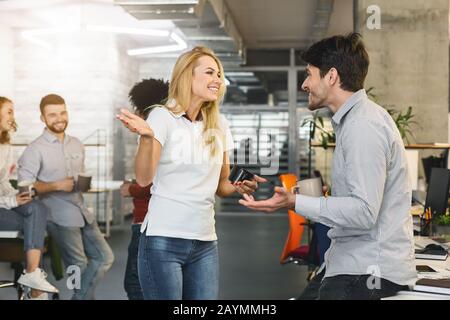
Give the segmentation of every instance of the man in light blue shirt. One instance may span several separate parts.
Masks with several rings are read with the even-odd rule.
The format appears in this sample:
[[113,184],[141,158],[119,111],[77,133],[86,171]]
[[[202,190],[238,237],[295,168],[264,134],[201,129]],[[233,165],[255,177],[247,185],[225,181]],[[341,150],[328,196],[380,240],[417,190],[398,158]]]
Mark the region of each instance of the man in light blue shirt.
[[411,199],[411,190],[403,141],[393,120],[383,108],[369,100],[363,87],[369,64],[369,59],[359,34],[354,33],[346,36],[336,36],[319,41],[301,55],[307,65],[307,76],[301,87],[309,93],[309,109],[314,110],[326,106],[334,113],[332,124],[336,134],[336,146],[333,157],[332,174],[332,196],[317,198],[292,194],[282,188],[276,188],[274,196],[267,200],[257,201],[251,196],[244,195],[240,203],[255,210],[270,212],[282,208],[295,208],[296,212],[310,219],[331,227],[328,235],[332,242],[325,256],[323,279],[317,286],[317,299],[378,299],[392,295],[413,285],[416,280],[412,220],[410,213]]
[[75,282],[73,299],[81,300],[94,298],[94,292],[96,285],[113,263],[114,257],[112,251],[100,231],[96,222],[95,214],[86,207],[81,192],[77,190],[74,179],[84,171],[84,146],[78,139],[65,134],[65,130],[68,124],[68,115],[64,99],[57,95],[51,94],[42,98],[40,105],[41,119],[46,125],[43,134],[31,143],[26,149],[19,160],[18,177],[19,181],[32,181],[40,199],[50,210],[48,229],[51,235],[56,241],[66,267],[76,266],[80,268],[81,277],[78,288]]

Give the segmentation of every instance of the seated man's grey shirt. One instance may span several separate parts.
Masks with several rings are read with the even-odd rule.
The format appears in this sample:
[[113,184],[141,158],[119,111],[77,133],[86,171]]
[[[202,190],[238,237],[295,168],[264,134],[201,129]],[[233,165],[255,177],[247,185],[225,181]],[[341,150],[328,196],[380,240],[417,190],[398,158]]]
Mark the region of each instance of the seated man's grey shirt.
[[[45,128],[43,134],[31,143],[25,150],[18,162],[18,180],[53,182],[62,180],[68,177],[77,177],[79,173],[84,172],[84,145],[76,138],[66,135],[62,143],[52,134]],[[50,210],[50,215],[49,220],[59,225],[66,227],[83,227],[86,221],[89,225],[94,221],[95,215],[85,206],[82,194],[76,191],[70,192],[53,192],[38,196]]]
[[417,276],[414,258],[413,224],[410,212],[411,202],[411,188],[408,174],[405,150],[401,136],[391,116],[380,106],[368,99],[366,92],[362,89],[352,95],[334,115],[332,121],[336,136],[336,146],[333,157],[332,174],[332,196],[316,198],[297,195],[295,211],[303,216],[331,227],[328,235],[331,240],[331,245],[325,256],[326,277],[341,275],[353,275],[372,274],[401,285],[414,285]]

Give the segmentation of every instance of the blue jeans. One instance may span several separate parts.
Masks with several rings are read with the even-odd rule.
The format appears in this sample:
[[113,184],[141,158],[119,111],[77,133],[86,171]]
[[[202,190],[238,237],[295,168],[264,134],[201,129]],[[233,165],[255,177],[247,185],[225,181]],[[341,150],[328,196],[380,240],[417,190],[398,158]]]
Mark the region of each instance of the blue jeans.
[[126,267],[124,282],[124,287],[127,294],[129,300],[143,300],[143,295],[141,287],[139,282],[138,271],[138,253],[140,234],[141,236],[140,230],[141,224],[133,224],[131,227],[132,231],[131,240],[128,247],[128,257]]
[[41,202],[37,200],[34,200],[24,205],[10,209],[0,208],[0,231],[22,231],[24,239],[24,250],[27,251],[31,249],[43,249],[47,222],[48,208]]
[[217,241],[204,241],[155,236],[150,236],[142,235],[140,239],[138,261],[139,280],[143,291],[144,299],[153,300],[212,300],[218,298],[219,269]]
[[72,299],[77,300],[81,300],[94,299],[94,291],[97,284],[111,266],[114,260],[114,256],[111,249],[101,233],[95,220],[92,224],[87,224],[83,227],[66,227],[58,225],[52,222],[48,222],[48,229],[52,237],[56,242],[60,250],[62,258],[66,267],[73,266],[79,266],[81,274],[81,279],[79,288],[75,288]]

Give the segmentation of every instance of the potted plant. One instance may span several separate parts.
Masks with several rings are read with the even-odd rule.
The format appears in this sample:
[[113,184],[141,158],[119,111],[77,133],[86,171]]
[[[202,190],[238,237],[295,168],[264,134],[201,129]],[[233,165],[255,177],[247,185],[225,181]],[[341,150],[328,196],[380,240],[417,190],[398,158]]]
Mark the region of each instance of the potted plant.
[[[410,138],[415,139],[411,131],[413,126],[418,124],[414,119],[413,109],[410,105],[405,111],[396,111],[393,105],[389,105],[384,107],[393,119],[400,133],[402,140],[408,144],[410,143]],[[311,118],[304,120],[301,125],[302,127],[309,126],[310,130],[310,137],[309,145],[310,149],[309,156],[311,158],[311,143],[315,135],[316,129],[320,131],[320,142],[323,148],[327,149],[330,143],[335,143],[336,139],[335,134],[332,130],[327,129],[324,124],[324,118],[316,111]],[[418,161],[419,155],[418,150],[406,150],[408,165],[411,169],[411,181],[417,181],[413,184],[413,188],[417,188],[416,182],[417,184]],[[378,103],[378,99],[374,92],[374,87],[371,87],[366,90],[367,95],[374,101]],[[311,159],[308,161],[311,165]],[[311,167],[309,171],[311,175]]]
[[[395,105],[387,105],[385,108],[386,110],[393,119],[399,131],[403,141],[410,145],[409,137],[415,140],[414,136],[411,131],[412,125],[418,125],[418,122],[411,120],[416,116],[412,112],[412,106],[408,106],[407,111],[397,111],[394,109]],[[375,87],[370,87],[366,92],[369,97],[373,100],[378,103],[376,94],[373,93]]]
[[448,210],[447,210],[445,214],[438,215],[434,217],[433,221],[432,230],[433,228],[433,233],[435,236],[444,237],[450,237],[450,214]]
[[320,142],[323,148],[327,149],[329,143],[335,143],[336,139],[335,134],[333,130],[328,130],[325,128],[324,121],[323,117],[319,115],[319,111],[315,111],[312,118],[305,119],[302,123],[301,127],[309,126],[310,130],[310,141],[315,137],[316,128],[320,133]]
[[[417,121],[413,120],[414,116],[412,106],[410,106],[404,111],[397,111],[394,109],[395,105],[387,105],[386,110],[393,119],[400,133],[402,140],[408,144],[410,143],[410,138],[415,139],[411,130],[414,125],[418,125]],[[310,126],[310,134],[312,138],[314,138],[316,129],[320,131],[320,144],[326,149],[329,143],[335,143],[336,139],[333,130],[327,130],[324,125],[324,118],[316,111],[311,118],[306,119],[302,122],[301,127]],[[366,92],[369,97],[377,103],[377,96],[373,92],[375,87],[370,87]]]
[[312,178],[312,141],[315,136],[316,129],[320,130],[320,141],[323,148],[327,149],[329,143],[335,143],[336,139],[335,134],[333,130],[327,130],[325,127],[323,117],[319,115],[319,111],[313,112],[313,117],[306,119],[302,122],[301,127],[309,126],[309,142],[308,165],[308,176]]

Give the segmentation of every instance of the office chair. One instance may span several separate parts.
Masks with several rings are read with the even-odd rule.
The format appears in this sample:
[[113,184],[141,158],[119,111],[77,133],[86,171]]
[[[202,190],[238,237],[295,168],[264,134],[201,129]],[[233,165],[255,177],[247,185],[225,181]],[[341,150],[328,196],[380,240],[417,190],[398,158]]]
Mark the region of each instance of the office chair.
[[[19,231],[0,231],[0,262],[10,263],[11,267],[14,271],[14,275],[12,280],[0,280],[0,289],[3,288],[14,287],[17,292],[17,296],[18,300],[23,300],[25,296],[25,288],[17,282],[23,271],[25,258],[23,244],[23,239]],[[53,274],[56,280],[59,280],[63,278],[63,268],[59,252],[53,240],[47,236],[43,254],[49,252],[51,257],[51,266]],[[52,300],[59,300],[59,293],[48,293]]]
[[[288,210],[289,226],[289,230],[280,259],[280,263],[283,265],[289,263],[294,263],[298,265],[308,265],[308,282],[313,275],[315,270],[320,264],[320,260],[316,233],[314,232],[315,226],[314,224],[310,223],[302,216],[298,214],[293,210]],[[282,186],[291,193],[292,187],[296,186],[297,179],[294,174],[283,174],[279,176]],[[308,238],[310,238],[307,245],[301,245],[305,227],[306,225],[308,228]]]
[[[22,233],[18,231],[0,231],[0,262],[10,263],[11,267],[14,271],[14,275],[12,280],[0,280],[0,289],[3,288],[14,287],[17,292],[17,297],[19,300],[23,300],[25,296],[25,291],[23,286],[17,283],[24,269],[24,263],[25,259]],[[50,237],[47,237],[45,242],[43,254],[49,252],[51,256],[51,268],[56,280],[60,280],[64,277],[62,264],[60,254],[54,242]],[[59,300],[59,294],[57,293],[51,294],[52,300]],[[10,180],[11,184],[14,188],[17,188],[17,180]]]
[[12,280],[0,280],[0,288],[14,287],[17,292],[17,297],[20,301],[24,299],[24,287],[17,283],[19,278],[23,271],[24,252],[23,249],[23,241],[20,237],[20,233],[17,231],[0,231],[0,262],[5,262],[10,263],[12,268],[14,271],[14,275]]

